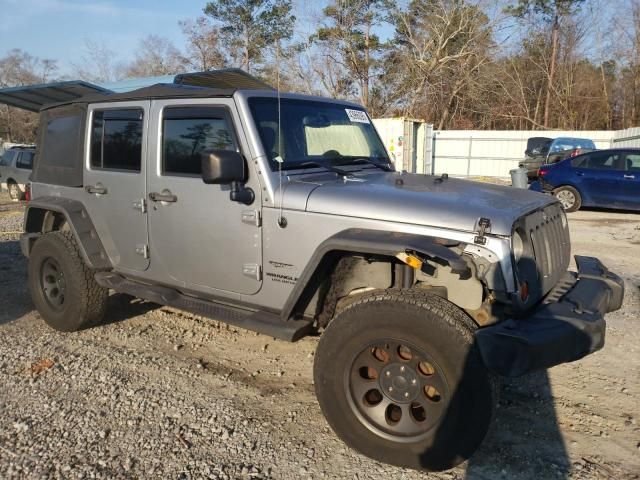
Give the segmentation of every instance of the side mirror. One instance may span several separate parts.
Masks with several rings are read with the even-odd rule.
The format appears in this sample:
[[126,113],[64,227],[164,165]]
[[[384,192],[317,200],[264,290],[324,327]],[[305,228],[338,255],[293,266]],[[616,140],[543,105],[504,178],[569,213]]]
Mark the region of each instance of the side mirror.
[[246,179],[246,174],[245,161],[241,154],[235,151],[219,150],[207,151],[201,154],[202,171],[202,178],[205,184],[229,184],[233,182],[244,182]]
[[230,198],[232,201],[242,203],[248,205],[252,204],[255,198],[253,190],[244,186],[247,173],[246,162],[240,153],[234,151],[220,150],[203,152],[201,156],[202,172],[202,178],[205,184],[231,184]]

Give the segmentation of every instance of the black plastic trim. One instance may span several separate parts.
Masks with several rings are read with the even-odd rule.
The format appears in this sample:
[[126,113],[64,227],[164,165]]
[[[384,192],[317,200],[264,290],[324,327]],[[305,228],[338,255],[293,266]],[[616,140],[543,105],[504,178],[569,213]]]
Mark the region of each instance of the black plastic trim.
[[248,310],[232,306],[185,295],[174,289],[156,285],[149,285],[126,278],[114,272],[98,272],[95,276],[96,281],[103,287],[112,289],[117,292],[129,294],[159,304],[173,307],[210,318],[287,341],[294,342],[308,334],[312,329],[312,322],[305,320],[296,320],[284,321],[276,314],[263,311]]
[[42,229],[43,213],[50,211],[61,213],[65,218],[80,247],[84,260],[89,268],[97,270],[111,269],[112,265],[100,240],[93,224],[83,204],[78,201],[60,197],[39,197],[29,202],[25,215],[25,233],[20,240],[24,255],[28,257],[33,244],[39,235],[43,234]]
[[334,259],[345,253],[388,256],[395,257],[399,252],[414,251],[434,260],[442,262],[449,265],[454,273],[467,277],[471,272],[466,262],[456,253],[448,247],[460,244],[449,240],[411,234],[363,229],[347,229],[327,239],[319,245],[297,281],[283,308],[281,315],[282,319],[287,319],[293,316],[299,308],[303,309],[307,305],[314,293],[316,288],[328,275]]
[[604,314],[621,308],[625,285],[621,278],[607,270],[597,258],[575,256],[578,273],[568,272],[566,277],[558,282],[559,296],[553,289],[538,308],[525,318],[512,319],[478,330],[476,334],[476,340],[485,364],[494,373],[508,377],[517,377],[532,371],[549,368],[556,365],[577,360],[602,348],[604,344],[606,327]]

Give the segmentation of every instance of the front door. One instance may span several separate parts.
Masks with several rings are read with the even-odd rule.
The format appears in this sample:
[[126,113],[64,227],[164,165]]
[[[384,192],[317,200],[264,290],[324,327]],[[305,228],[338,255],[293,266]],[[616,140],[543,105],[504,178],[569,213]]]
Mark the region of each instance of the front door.
[[147,220],[143,200],[146,196],[145,181],[146,166],[143,160],[146,156],[147,144],[147,128],[150,105],[149,100],[141,102],[109,103],[90,105],[87,137],[89,144],[86,150],[84,182],[85,186],[83,203],[93,221],[99,236],[116,269],[125,272],[147,270],[149,263],[147,229]]
[[249,206],[230,200],[230,185],[206,185],[201,178],[201,153],[206,150],[229,150],[249,152],[233,101],[229,99],[209,100],[160,100],[152,102],[152,130],[158,133],[158,138],[150,152],[148,177],[150,241],[153,278],[171,278],[169,283],[192,290],[207,292],[214,290],[244,294],[254,294],[260,289],[262,281],[261,274],[260,184],[250,172],[247,184],[256,194],[256,200]]
[[616,151],[604,151],[591,152],[582,163],[575,169],[576,173],[584,187],[582,189],[596,206],[607,207],[619,207],[622,200],[622,191],[621,187],[622,173],[621,169],[622,155]]
[[622,199],[624,208],[639,210],[640,208],[640,153],[630,152],[626,154],[625,158],[622,185]]

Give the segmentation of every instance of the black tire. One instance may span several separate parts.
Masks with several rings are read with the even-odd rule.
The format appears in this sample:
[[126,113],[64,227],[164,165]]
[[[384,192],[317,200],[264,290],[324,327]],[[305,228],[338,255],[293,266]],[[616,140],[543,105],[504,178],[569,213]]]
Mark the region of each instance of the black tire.
[[[480,445],[491,424],[498,396],[498,379],[485,368],[474,340],[475,324],[465,313],[443,298],[414,291],[386,290],[367,294],[345,306],[328,326],[320,340],[315,358],[314,370],[315,390],[321,409],[336,434],[351,447],[378,461],[419,470],[434,471],[449,469],[468,459]],[[437,395],[427,394],[432,384],[438,386]],[[388,361],[384,362],[375,357],[385,350]],[[355,391],[366,391],[361,401]],[[386,392],[390,385],[396,387],[393,393]],[[413,355],[407,360],[406,347]],[[373,417],[380,419],[386,423],[377,423]],[[432,365],[423,369],[422,364]],[[417,390],[411,386],[417,382]],[[385,408],[383,417],[380,408]]]
[[33,301],[39,313],[48,325],[59,331],[72,332],[99,323],[104,316],[108,294],[108,290],[99,286],[94,279],[94,274],[85,264],[72,232],[56,232],[46,233],[36,241],[29,256],[28,275],[29,287]]
[[581,196],[579,192],[573,187],[566,185],[558,188],[553,191],[553,195],[560,201],[563,207],[566,212],[574,212],[580,209],[581,205]]
[[12,181],[8,182],[7,186],[9,193],[10,198],[14,201],[18,201],[23,200],[25,196],[24,194],[20,189],[17,183],[16,183]]

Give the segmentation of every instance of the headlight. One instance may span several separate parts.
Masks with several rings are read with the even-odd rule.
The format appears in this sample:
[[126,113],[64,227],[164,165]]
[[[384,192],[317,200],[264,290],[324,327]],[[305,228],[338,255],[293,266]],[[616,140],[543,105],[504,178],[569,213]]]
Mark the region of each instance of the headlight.
[[523,236],[524,232],[518,229],[514,233],[512,239],[512,245],[513,253],[516,263],[521,259],[524,253],[524,246],[525,240]]

